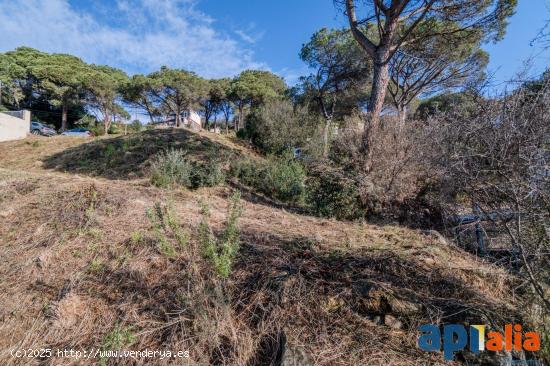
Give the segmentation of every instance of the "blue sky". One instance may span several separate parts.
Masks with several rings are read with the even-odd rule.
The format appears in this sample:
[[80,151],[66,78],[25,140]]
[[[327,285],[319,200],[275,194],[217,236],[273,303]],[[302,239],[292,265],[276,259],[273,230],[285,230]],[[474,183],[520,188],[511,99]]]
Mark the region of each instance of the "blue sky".
[[[344,27],[347,23],[334,7],[332,0],[280,0],[276,1],[254,0],[116,0],[109,1],[89,0],[0,0],[0,53],[24,45],[50,52],[62,52],[74,54],[89,62],[107,64],[121,68],[131,74],[151,72],[163,65],[189,69],[207,77],[233,76],[245,68],[262,68],[278,73],[291,83],[308,71],[298,57],[299,50],[314,31],[322,27]],[[530,42],[550,16],[550,0],[519,0],[518,11],[512,19],[505,39],[497,44],[485,46],[491,57],[489,71],[494,73],[495,87],[502,86],[504,81],[512,79],[529,57],[537,56],[529,69],[531,74],[541,73],[548,64],[550,54],[537,46],[531,46]]]

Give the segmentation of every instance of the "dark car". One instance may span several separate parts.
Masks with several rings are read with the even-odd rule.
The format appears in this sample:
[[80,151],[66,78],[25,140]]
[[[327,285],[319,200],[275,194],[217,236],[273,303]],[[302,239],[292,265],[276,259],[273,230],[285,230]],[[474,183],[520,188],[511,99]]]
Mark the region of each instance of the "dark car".
[[32,121],[30,127],[30,132],[35,135],[50,136],[58,135],[57,134],[57,132],[53,129],[41,123],[36,121]]

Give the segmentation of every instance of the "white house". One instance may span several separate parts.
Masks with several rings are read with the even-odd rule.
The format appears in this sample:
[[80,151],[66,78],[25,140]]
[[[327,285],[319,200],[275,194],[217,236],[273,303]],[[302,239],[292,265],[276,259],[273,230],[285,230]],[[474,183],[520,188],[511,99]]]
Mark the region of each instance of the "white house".
[[23,111],[5,112],[0,112],[0,141],[7,141],[21,139],[25,138],[30,131],[31,112],[27,110],[21,110]]
[[[190,109],[182,112],[181,117],[181,127],[185,127],[194,130],[201,130],[202,128],[201,118],[199,114],[194,110]],[[163,120],[153,123],[154,126],[159,127],[176,127],[176,121],[175,114]]]

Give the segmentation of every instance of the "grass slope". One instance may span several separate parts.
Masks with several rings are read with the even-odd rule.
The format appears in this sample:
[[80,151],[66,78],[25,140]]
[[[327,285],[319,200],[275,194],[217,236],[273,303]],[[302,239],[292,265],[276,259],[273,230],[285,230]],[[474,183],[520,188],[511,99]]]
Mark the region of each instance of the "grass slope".
[[[239,222],[241,245],[232,274],[226,279],[217,278],[210,264],[201,257],[198,236],[201,206],[206,201],[212,213],[209,222],[215,233],[222,230],[232,189],[224,186],[193,191],[157,189],[146,183],[147,163],[158,151],[175,145],[188,150],[198,159],[227,159],[253,151],[221,136],[168,130],[91,141],[58,137],[50,139],[35,138],[0,144],[0,245],[3,259],[0,263],[0,364],[38,364],[40,360],[12,359],[9,348],[109,348],[190,350],[190,365],[267,365],[283,361],[301,365],[444,365],[442,355],[422,352],[416,346],[416,325],[437,322],[451,322],[501,325],[518,317],[511,290],[513,281],[505,272],[453,247],[436,235],[394,226],[382,226],[322,219],[298,214],[243,196],[244,214]],[[162,239],[145,212],[154,206],[164,208],[164,214],[189,238],[184,244],[167,228]],[[180,360],[83,360],[59,359],[50,364],[154,364],[182,364]]]

